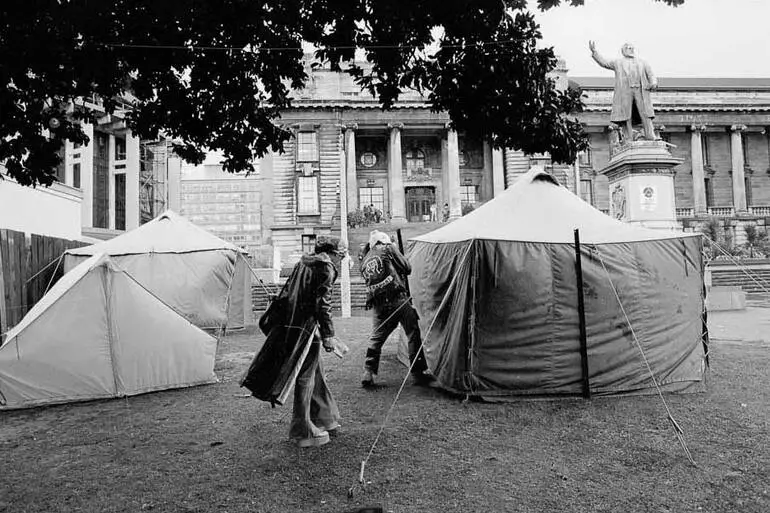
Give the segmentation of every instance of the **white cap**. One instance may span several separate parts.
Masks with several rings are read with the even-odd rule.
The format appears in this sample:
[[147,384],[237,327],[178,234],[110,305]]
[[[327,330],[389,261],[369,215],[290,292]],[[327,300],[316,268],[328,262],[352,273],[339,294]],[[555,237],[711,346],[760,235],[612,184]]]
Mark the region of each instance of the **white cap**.
[[369,244],[371,248],[372,247],[379,242],[383,244],[391,244],[390,237],[385,233],[378,230],[374,230],[370,232]]

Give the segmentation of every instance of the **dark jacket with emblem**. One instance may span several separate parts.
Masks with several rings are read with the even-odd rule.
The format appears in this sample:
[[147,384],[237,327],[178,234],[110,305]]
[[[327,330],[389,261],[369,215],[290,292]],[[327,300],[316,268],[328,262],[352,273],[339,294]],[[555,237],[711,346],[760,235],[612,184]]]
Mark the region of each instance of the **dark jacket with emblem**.
[[[366,309],[401,298],[408,292],[407,278],[411,271],[411,267],[408,261],[393,244],[377,244],[362,255],[360,270],[367,285]],[[377,282],[373,282],[367,278],[371,271],[367,268],[373,265],[382,265],[386,270],[387,277]]]

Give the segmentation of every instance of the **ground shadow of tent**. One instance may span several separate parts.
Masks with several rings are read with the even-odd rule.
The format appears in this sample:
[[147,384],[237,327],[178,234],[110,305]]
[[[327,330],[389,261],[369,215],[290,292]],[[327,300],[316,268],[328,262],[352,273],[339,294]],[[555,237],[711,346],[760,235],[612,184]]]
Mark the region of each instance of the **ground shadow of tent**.
[[104,255],[95,255],[65,275],[28,313],[20,323],[9,332],[5,342],[0,348],[0,409],[15,409],[50,404],[127,396],[148,392],[216,382],[214,368],[217,340],[192,324],[148,291],[126,272]]
[[94,254],[102,253],[110,256],[120,267],[128,272],[149,290],[196,325],[203,328],[218,329],[225,327],[232,329],[245,327],[251,311],[251,291],[248,264],[240,248],[215,236],[172,211],[167,211],[158,217],[136,229],[110,240],[89,246],[68,250],[64,259],[65,273]]
[[[410,281],[414,302],[420,314],[427,359],[442,386],[454,392],[487,397],[580,395],[587,380],[590,394],[605,395],[697,390],[703,381],[707,338],[704,313],[702,242],[699,234],[652,230],[615,221],[578,198],[541,170],[533,169],[498,197],[453,223],[409,241],[408,255],[414,269]],[[584,288],[587,366],[585,373],[581,351],[574,230],[579,230]]]

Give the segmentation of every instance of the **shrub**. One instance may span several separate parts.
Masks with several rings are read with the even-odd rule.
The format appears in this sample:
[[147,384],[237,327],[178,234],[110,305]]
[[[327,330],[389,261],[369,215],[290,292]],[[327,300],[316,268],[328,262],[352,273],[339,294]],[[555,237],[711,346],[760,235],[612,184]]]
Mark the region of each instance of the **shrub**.
[[475,206],[473,204],[469,203],[463,203],[461,207],[461,213],[463,216],[475,210]]
[[369,222],[361,209],[357,207],[357,209],[348,213],[347,223],[349,228],[354,228],[362,226],[368,226]]
[[743,247],[749,258],[762,258],[770,256],[770,239],[769,241],[767,230],[760,230],[757,226],[752,224],[753,225],[746,225],[744,228],[746,236],[746,241],[743,246]]

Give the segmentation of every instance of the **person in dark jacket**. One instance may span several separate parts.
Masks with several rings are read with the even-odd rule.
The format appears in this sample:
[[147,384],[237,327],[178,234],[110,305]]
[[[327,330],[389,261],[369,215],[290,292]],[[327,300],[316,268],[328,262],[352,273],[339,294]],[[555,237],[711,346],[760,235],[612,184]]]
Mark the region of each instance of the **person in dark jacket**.
[[250,389],[255,397],[281,405],[295,375],[293,412],[289,433],[290,438],[299,448],[326,445],[339,428],[339,410],[326,381],[320,356],[321,347],[340,356],[347,352],[347,347],[336,338],[331,315],[331,297],[334,283],[337,279],[340,260],[346,252],[337,237],[318,236],[313,255],[303,255],[284,286],[260,320],[260,327],[268,337],[241,384]]
[[418,321],[418,315],[411,303],[406,280],[411,271],[410,263],[391,242],[390,238],[386,233],[375,230],[370,233],[370,239],[361,258],[360,270],[367,286],[367,298],[366,307],[373,309],[373,328],[369,346],[366,353],[362,385],[366,388],[374,386],[374,376],[378,374],[382,346],[396,327],[401,324],[407,337],[410,359],[413,363],[411,371],[416,384],[425,386],[435,379],[428,369],[421,346],[422,344]]
[[331,316],[331,300],[333,285],[337,278],[340,261],[346,251],[340,245],[339,239],[332,237],[318,237],[314,255],[304,255],[298,265],[304,278],[302,285],[302,295],[299,299],[308,312],[312,312],[318,324],[318,331],[296,379],[294,398],[293,415],[290,427],[290,437],[300,447],[320,446],[328,442],[330,434],[334,435],[340,427],[338,407],[327,385],[320,356],[321,345],[328,352],[337,352],[340,356],[348,350],[336,337]]

